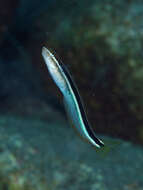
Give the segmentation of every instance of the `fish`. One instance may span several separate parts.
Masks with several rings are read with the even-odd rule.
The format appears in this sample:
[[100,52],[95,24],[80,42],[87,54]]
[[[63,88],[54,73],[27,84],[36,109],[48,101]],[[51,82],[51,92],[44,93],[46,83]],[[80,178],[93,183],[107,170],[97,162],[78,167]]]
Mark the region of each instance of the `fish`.
[[82,100],[78,91],[77,87],[70,74],[67,68],[63,63],[59,63],[53,54],[45,47],[43,47],[42,50],[42,56],[45,62],[49,72],[52,78],[61,92],[63,96],[63,99],[66,111],[70,119],[79,133],[86,141],[90,143],[95,147],[100,148],[104,146],[104,143],[98,138],[96,136],[91,126],[88,121],[83,104]]

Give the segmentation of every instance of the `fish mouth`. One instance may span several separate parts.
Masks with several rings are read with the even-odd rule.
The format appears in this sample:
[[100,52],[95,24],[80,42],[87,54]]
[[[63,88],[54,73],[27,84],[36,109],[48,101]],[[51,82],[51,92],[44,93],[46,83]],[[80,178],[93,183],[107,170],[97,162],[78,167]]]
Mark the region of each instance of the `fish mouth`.
[[48,56],[49,57],[51,53],[49,51],[46,47],[42,47],[42,53],[43,57],[47,56],[46,57]]
[[42,49],[42,55],[46,60],[46,58],[51,59],[54,63],[57,62],[54,56],[47,48],[43,46]]

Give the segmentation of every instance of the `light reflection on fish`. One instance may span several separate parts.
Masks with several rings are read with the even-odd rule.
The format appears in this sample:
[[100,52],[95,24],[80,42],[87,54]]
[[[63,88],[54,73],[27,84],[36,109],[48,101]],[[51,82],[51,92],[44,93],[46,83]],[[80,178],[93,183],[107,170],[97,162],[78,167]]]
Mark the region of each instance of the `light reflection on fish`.
[[62,92],[65,106],[67,113],[74,125],[77,129],[81,136],[93,145],[99,148],[105,145],[104,144],[104,143],[96,137],[91,127],[90,126],[85,113],[83,105],[81,101],[81,99],[75,84],[71,78],[70,74],[69,73],[63,64],[59,64],[55,57],[54,56],[47,48],[43,47],[42,50],[42,55],[44,59],[50,74],[52,77],[54,81],[60,90]]

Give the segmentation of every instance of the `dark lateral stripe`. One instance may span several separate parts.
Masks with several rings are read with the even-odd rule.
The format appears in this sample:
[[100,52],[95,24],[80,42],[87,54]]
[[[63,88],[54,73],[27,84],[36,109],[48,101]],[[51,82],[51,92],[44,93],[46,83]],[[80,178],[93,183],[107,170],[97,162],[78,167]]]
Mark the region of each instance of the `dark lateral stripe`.
[[84,124],[89,135],[95,142],[97,144],[100,146],[104,146],[104,144],[100,142],[96,136],[94,134],[93,130],[90,126],[88,121],[87,118],[84,108],[80,95],[76,86],[75,83],[71,77],[71,76],[65,65],[61,63],[62,64],[60,64],[70,84],[72,89],[77,101],[81,114],[83,121]]

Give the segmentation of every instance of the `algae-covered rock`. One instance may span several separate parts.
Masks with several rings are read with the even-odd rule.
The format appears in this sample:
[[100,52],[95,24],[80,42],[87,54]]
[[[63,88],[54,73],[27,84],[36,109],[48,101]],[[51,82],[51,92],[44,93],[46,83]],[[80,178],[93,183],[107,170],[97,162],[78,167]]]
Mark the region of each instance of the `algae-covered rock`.
[[142,147],[136,146],[130,143],[123,141],[106,137],[101,137],[110,151],[106,152],[101,148],[100,152],[95,149],[81,140],[65,121],[49,122],[45,120],[28,118],[24,118],[12,115],[0,116],[0,143],[0,186],[2,190],[8,189],[9,190],[68,190],[77,190],[81,189],[90,190],[94,189],[103,190],[121,190],[130,190],[133,186],[137,190],[142,190],[143,186],[142,176],[143,164],[143,151]]

